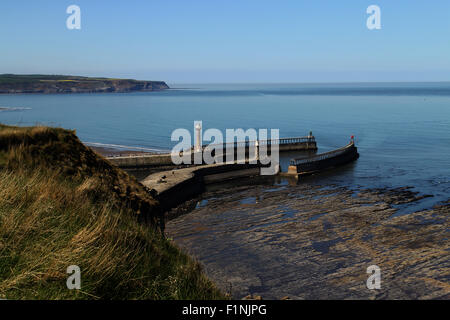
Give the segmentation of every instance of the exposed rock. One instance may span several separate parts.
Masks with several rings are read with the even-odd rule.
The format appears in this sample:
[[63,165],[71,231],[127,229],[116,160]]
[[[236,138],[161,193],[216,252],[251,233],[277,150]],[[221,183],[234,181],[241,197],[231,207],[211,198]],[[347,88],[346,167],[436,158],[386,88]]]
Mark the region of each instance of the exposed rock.
[[[422,197],[408,188],[363,190],[355,192],[341,187],[325,187],[303,184],[289,187],[258,186],[239,190],[206,194],[203,198],[207,204],[197,208],[193,211],[168,222],[165,230],[182,247],[186,249],[201,262],[210,278],[223,288],[233,287],[232,295],[236,297],[261,295],[268,299],[279,299],[288,295],[291,299],[450,299],[450,203],[436,205],[432,209],[409,213],[408,208]],[[381,267],[381,290],[369,290],[365,284],[368,278],[367,269],[371,264]]]

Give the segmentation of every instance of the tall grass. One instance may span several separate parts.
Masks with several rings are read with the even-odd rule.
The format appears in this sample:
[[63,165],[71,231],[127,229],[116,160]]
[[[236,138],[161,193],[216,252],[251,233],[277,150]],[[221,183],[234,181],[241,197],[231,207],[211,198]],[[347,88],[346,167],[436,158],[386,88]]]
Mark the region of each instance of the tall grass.
[[[43,155],[38,159],[35,154],[30,160],[30,147],[40,150],[52,145],[55,152],[56,145],[72,134],[62,130],[59,137],[46,141],[43,137],[40,141],[11,143],[0,149],[3,154],[3,167],[0,171],[0,297],[10,299],[212,299],[224,297],[204,275],[198,263],[183,253],[171,242],[163,238],[154,219],[147,223],[139,222],[137,208],[133,205],[142,194],[136,181],[109,167],[99,158],[92,162],[88,159],[79,159],[69,152],[64,157]],[[66,270],[71,264],[81,267],[81,290],[69,290],[66,285],[67,276]],[[158,212],[158,202],[148,195],[139,201],[147,204],[147,210]],[[73,146],[84,152],[90,156],[90,151],[72,140]],[[15,141],[16,137],[7,136],[0,128],[0,139]],[[36,129],[31,137],[36,137],[47,129]],[[66,167],[69,163],[75,164],[69,171]],[[134,202],[126,199],[135,196]],[[88,169],[87,163],[95,166]],[[105,181],[114,185],[104,185]]]
[[161,215],[157,201],[150,195],[151,191],[139,183],[125,172],[114,166],[82,144],[76,136],[75,132],[56,128],[40,127],[13,127],[0,125],[0,168],[13,170],[34,169],[43,169],[58,170],[60,175],[75,181],[91,178],[91,194],[99,200],[106,196],[114,195],[112,203],[120,208],[125,206],[133,209],[134,213],[151,224],[155,224]]

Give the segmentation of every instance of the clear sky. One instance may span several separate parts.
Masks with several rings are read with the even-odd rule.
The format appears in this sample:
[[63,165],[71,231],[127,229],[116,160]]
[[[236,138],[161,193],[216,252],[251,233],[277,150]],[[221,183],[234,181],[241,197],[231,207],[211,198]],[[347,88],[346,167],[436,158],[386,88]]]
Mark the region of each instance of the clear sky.
[[[348,81],[450,81],[450,1],[446,0],[270,0],[137,0],[117,1],[95,0],[0,0],[0,73],[34,73],[121,77],[151,80],[164,80],[170,83],[227,82],[325,82]],[[81,30],[67,30],[66,25],[66,8],[73,3],[81,7]],[[374,4],[381,8],[381,30],[367,30],[367,7]]]

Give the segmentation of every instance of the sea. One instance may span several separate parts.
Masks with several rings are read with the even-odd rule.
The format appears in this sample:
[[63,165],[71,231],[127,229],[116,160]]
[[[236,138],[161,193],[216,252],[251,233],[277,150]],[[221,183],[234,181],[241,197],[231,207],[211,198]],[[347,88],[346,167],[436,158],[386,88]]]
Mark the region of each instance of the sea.
[[[307,136],[311,130],[316,139],[321,153],[346,145],[353,135],[361,157],[355,163],[335,173],[315,177],[322,185],[330,184],[352,188],[384,188],[411,187],[414,191],[432,196],[414,204],[414,210],[419,206],[426,207],[450,199],[450,82],[431,83],[341,83],[295,84],[169,84],[170,90],[151,92],[84,94],[34,94],[0,95],[0,123],[23,126],[46,125],[74,129],[81,140],[86,144],[120,149],[162,152],[170,149],[177,143],[170,140],[173,130],[180,128],[189,129],[194,139],[194,121],[202,121],[204,130],[215,127],[225,133],[225,129],[279,129],[280,137]],[[282,170],[287,170],[288,160],[296,154],[281,159]]]

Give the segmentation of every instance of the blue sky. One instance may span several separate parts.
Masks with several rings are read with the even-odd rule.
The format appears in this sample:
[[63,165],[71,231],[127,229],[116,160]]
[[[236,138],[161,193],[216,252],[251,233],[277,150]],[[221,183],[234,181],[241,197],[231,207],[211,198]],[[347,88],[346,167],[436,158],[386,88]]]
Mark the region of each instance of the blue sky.
[[[176,0],[141,0],[115,1],[93,0],[41,0],[37,1],[1,0],[0,5],[0,73],[38,73],[122,77],[153,80],[164,80],[170,83],[227,82],[325,82],[348,81],[450,81],[450,1],[446,0],[370,0],[288,0],[271,1],[259,0]],[[73,3],[81,7],[82,30],[67,30],[66,25],[66,8]],[[371,31],[366,28],[366,8],[373,4],[380,6],[382,29]]]

